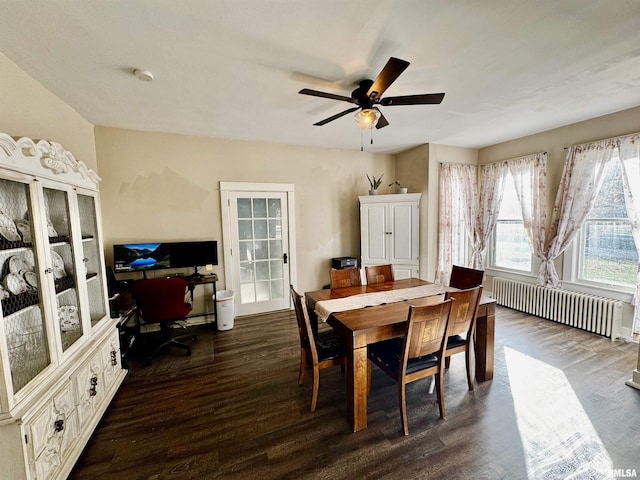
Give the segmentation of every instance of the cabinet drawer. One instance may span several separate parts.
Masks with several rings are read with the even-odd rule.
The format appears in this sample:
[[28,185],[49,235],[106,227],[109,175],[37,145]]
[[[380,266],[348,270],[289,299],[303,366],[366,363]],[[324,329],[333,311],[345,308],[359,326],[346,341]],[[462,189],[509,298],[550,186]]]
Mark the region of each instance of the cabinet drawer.
[[26,428],[29,448],[28,453],[30,468],[34,477],[40,480],[50,478],[54,475],[78,435],[78,426],[72,384],[70,382],[60,391],[27,423]]

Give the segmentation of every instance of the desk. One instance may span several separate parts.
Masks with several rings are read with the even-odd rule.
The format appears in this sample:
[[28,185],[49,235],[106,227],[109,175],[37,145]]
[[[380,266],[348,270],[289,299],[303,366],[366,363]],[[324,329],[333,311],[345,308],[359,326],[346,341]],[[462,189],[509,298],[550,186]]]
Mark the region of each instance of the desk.
[[187,289],[193,304],[193,293],[196,286],[211,284],[213,287],[213,312],[205,312],[193,314],[187,317],[187,319],[201,316],[205,316],[213,314],[214,318],[214,330],[217,330],[217,303],[215,298],[216,294],[216,283],[218,280],[217,274],[212,274],[210,275],[205,275],[197,277],[187,276],[177,276],[175,277],[184,279],[187,283]]
[[[367,428],[367,346],[372,343],[403,335],[408,314],[408,305],[422,305],[434,302],[432,298],[425,297],[403,302],[399,302],[334,313],[326,321],[346,340],[349,351],[347,366],[347,415],[354,432]],[[482,297],[477,316],[475,357],[476,363],[476,379],[480,382],[493,379],[494,336],[495,322],[495,300],[486,297]],[[315,311],[315,303],[319,301],[359,294],[412,287],[431,283],[418,279],[407,279],[367,286],[349,287],[305,293],[310,318],[317,322]]]

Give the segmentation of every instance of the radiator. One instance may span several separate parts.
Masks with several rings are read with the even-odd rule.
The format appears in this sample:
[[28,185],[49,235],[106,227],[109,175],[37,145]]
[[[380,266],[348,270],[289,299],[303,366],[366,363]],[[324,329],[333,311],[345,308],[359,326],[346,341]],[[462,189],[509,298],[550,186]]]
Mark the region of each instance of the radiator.
[[494,277],[493,282],[493,296],[497,304],[533,315],[611,338],[613,325],[621,323],[623,306],[622,301],[566,290],[547,288],[533,284]]

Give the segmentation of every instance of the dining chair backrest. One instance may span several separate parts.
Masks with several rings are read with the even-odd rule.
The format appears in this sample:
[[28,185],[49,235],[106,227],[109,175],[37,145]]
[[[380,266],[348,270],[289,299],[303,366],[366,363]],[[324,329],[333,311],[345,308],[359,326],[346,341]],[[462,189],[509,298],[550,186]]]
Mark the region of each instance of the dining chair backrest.
[[478,306],[481,296],[483,288],[481,285],[470,289],[455,291],[446,293],[445,298],[452,298],[455,300],[451,309],[449,323],[450,321],[449,331],[449,335],[460,335],[464,334],[471,335],[474,325],[477,313]]
[[294,304],[301,345],[301,348],[307,351],[313,361],[317,363],[317,351],[312,329],[311,326],[303,296],[296,292],[292,284],[290,287],[290,292],[292,300]]
[[468,289],[482,285],[484,274],[484,270],[478,270],[466,267],[455,265],[453,265],[449,283],[449,286],[461,289]]
[[384,265],[365,266],[365,271],[367,284],[374,284],[379,283],[390,282],[394,280],[394,276],[392,266],[391,264],[386,264]]
[[[448,333],[449,317],[453,301],[448,299],[436,304],[421,306],[410,306],[409,310],[401,368],[406,369],[407,364],[410,359],[422,357],[426,355],[433,354],[442,359],[442,353],[446,345],[446,340]],[[406,372],[401,372],[402,376]]]
[[351,268],[347,269],[331,269],[331,288],[337,288],[353,286],[358,286],[362,285],[361,272],[359,268]]

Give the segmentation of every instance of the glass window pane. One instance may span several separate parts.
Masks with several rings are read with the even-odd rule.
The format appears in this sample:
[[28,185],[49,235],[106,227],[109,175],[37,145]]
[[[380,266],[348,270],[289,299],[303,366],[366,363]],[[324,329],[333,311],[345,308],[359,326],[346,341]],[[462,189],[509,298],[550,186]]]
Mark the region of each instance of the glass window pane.
[[254,198],[253,201],[253,214],[254,218],[266,218],[267,216],[266,203],[266,199],[262,198]]
[[495,245],[494,262],[496,266],[512,269],[526,271],[531,271],[531,252],[528,238],[525,232],[522,221],[506,221],[500,220],[496,223],[495,232]]
[[239,241],[239,257],[241,262],[253,260],[254,259],[253,250],[253,241]]
[[282,247],[282,241],[280,240],[270,240],[269,242],[270,254],[270,258],[282,258],[283,254]]
[[[592,208],[581,230],[581,245],[578,274],[579,279],[609,285],[635,287],[638,262],[638,253],[633,239],[631,226],[627,216],[621,166],[615,157],[607,164],[602,184],[597,194]],[[640,185],[634,185],[631,191],[638,191]],[[633,177],[629,177],[629,181],[633,181]]]
[[241,284],[241,303],[255,303],[255,286],[253,283]]
[[280,199],[269,199],[268,202],[268,213],[269,218],[281,218],[281,208]]
[[256,283],[256,301],[266,301],[270,300],[270,282],[264,282]]
[[258,260],[264,260],[269,258],[268,246],[268,242],[265,240],[261,240],[263,241],[257,240],[259,241],[255,241],[255,259]]
[[238,234],[240,240],[248,240],[253,239],[252,220],[238,220]]
[[264,239],[268,238],[267,233],[267,221],[265,220],[254,220],[254,238],[260,239]]
[[283,282],[280,280],[276,280],[271,282],[271,297],[272,299],[279,298],[284,298],[284,293]]
[[527,272],[532,272],[532,252],[524,225],[520,203],[517,196],[512,175],[507,175],[504,182],[503,197],[492,239],[493,250],[492,254],[493,266]]
[[252,218],[251,207],[251,199],[247,198],[238,198],[237,201],[238,218]]
[[254,280],[254,271],[253,262],[246,263],[240,263],[240,281],[242,284],[247,283],[252,283]]
[[638,263],[638,254],[632,237],[631,226],[628,221],[615,220],[607,221],[587,220],[583,228],[584,243],[583,258],[581,265],[581,278],[587,280],[610,284],[635,285]]
[[270,219],[269,222],[269,238],[281,238],[282,233],[281,220],[279,219]]
[[283,277],[283,265],[282,260],[278,259],[279,260],[272,260],[270,261],[271,267],[271,278],[274,279],[279,279]]
[[256,265],[256,281],[261,282],[259,281],[264,281],[269,280],[269,262],[265,261],[261,261],[263,262],[256,262],[255,267]]

